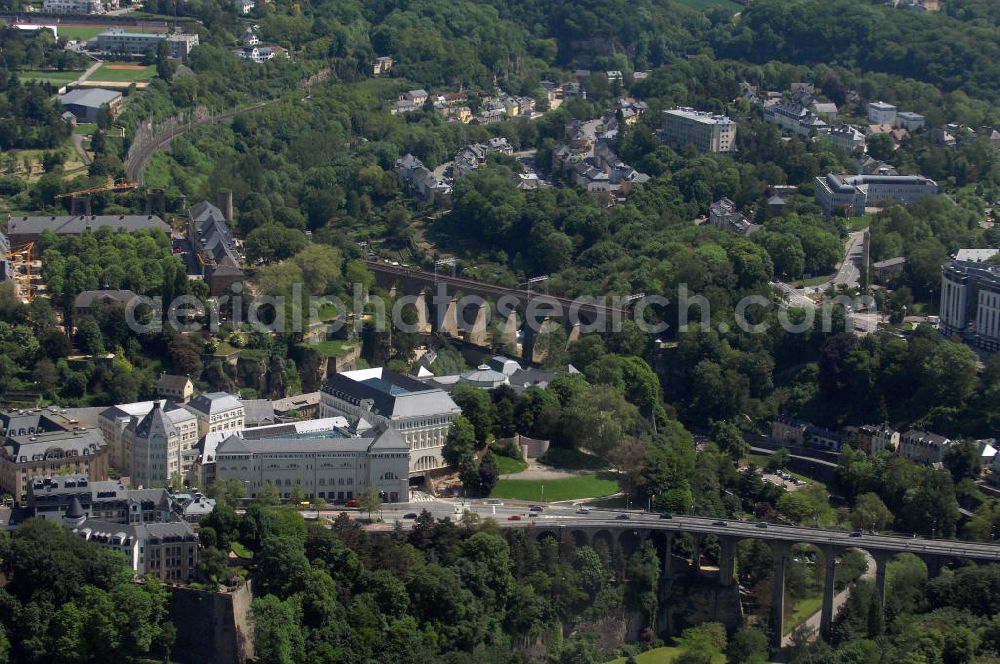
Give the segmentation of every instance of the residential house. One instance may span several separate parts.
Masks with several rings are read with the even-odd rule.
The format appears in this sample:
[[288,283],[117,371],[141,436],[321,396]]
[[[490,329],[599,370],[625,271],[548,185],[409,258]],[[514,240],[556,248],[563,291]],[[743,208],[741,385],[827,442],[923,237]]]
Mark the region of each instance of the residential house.
[[876,262],[872,264],[872,280],[878,284],[885,285],[902,276],[906,263],[906,257],[900,256]]
[[926,125],[926,120],[924,116],[914,112],[897,112],[894,122],[894,126],[898,128],[902,128],[912,132],[922,129]]
[[829,140],[836,148],[848,153],[865,152],[867,145],[865,134],[856,128],[850,125],[840,125],[819,133]]
[[807,108],[794,102],[783,102],[765,106],[763,113],[765,121],[776,124],[786,130],[803,137],[812,135],[829,127],[818,115]]
[[288,58],[288,50],[280,46],[274,45],[263,45],[259,43],[255,45],[247,45],[241,48],[232,51],[238,58],[251,61],[257,64],[262,64],[271,60],[277,57],[284,58]]
[[375,58],[372,65],[372,70],[373,76],[379,76],[388,73],[391,69],[394,63],[392,56],[380,56]]
[[396,161],[395,170],[406,188],[412,193],[422,198],[425,202],[433,204],[438,201],[447,202],[450,198],[452,189],[450,185],[427,169],[419,159],[413,155],[408,153]]
[[717,228],[736,233],[743,236],[748,236],[762,227],[753,223],[737,210],[735,203],[729,199],[724,197],[710,206],[709,211],[709,219],[711,224]]
[[254,26],[248,26],[241,35],[240,42],[246,47],[258,46],[261,43],[257,32],[254,28]]
[[192,381],[189,376],[183,376],[161,373],[157,383],[157,397],[181,404],[186,403],[191,399],[194,390]]
[[928,432],[916,430],[909,430],[901,435],[898,452],[902,456],[916,462],[926,464],[941,463],[945,455],[952,444],[951,440],[943,436]]
[[246,16],[255,8],[255,0],[234,0],[234,7],[236,12],[240,15]]
[[118,306],[125,308],[139,296],[131,290],[112,290],[81,291],[74,299],[74,310],[78,320],[85,316],[94,314],[101,306]]
[[867,116],[870,123],[878,125],[893,125],[897,114],[897,107],[891,104],[881,101],[867,103]]
[[772,421],[769,439],[773,442],[786,446],[801,446],[805,445],[808,430],[810,425],[806,422],[792,417],[783,415],[776,418]]

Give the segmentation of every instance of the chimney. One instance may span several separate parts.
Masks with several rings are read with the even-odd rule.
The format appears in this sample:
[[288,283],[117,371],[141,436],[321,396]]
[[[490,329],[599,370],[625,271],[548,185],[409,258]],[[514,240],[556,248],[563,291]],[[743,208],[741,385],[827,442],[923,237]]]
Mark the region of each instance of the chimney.
[[232,191],[227,189],[217,191],[217,207],[221,210],[226,221],[230,223],[233,221],[233,198]]
[[91,205],[91,200],[89,194],[82,194],[80,195],[74,195],[71,199],[71,205],[70,214],[73,216],[83,216],[92,214]]
[[165,193],[163,189],[157,188],[147,189],[146,207],[145,211],[147,215],[165,215]]

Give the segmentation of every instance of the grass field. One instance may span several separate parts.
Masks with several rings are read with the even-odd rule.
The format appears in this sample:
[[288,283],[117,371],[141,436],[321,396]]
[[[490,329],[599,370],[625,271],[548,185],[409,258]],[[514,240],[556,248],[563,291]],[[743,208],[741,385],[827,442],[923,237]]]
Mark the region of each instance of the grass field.
[[75,80],[84,72],[80,71],[62,71],[40,70],[24,70],[16,72],[18,76],[22,81],[35,80],[49,83],[60,86]]
[[677,0],[679,3],[697,10],[704,10],[716,8],[722,8],[731,10],[734,12],[741,10],[741,6],[737,3],[730,0]]
[[326,357],[341,357],[350,351],[356,344],[352,342],[341,340],[329,340],[317,343],[303,343],[302,346],[315,351]]
[[795,601],[794,608],[791,615],[785,622],[783,629],[785,635],[789,633],[818,611],[820,610],[822,603],[822,595],[817,595]]
[[73,127],[73,134],[87,136],[91,136],[96,133],[97,129],[97,125],[93,123],[86,123],[82,124],[79,124]]
[[59,37],[75,41],[85,41],[93,38],[108,29],[107,26],[58,26]]
[[570,478],[546,481],[532,480],[499,480],[490,497],[549,502],[598,497],[612,494],[618,491],[618,483],[613,480],[599,479],[594,473]]
[[506,456],[498,455],[494,455],[500,470],[501,475],[513,474],[522,472],[527,468],[527,464],[523,461]]
[[574,450],[563,448],[552,447],[539,459],[540,463],[561,469],[572,470],[596,470],[603,469],[607,464],[598,457]]
[[[637,664],[670,664],[680,657],[683,652],[681,648],[674,646],[666,646],[649,650],[635,656],[634,659]],[[724,654],[713,658],[712,664],[725,664],[726,660]],[[613,660],[607,664],[625,664],[628,658],[622,657]]]
[[[150,80],[156,76],[156,68],[153,66],[146,66],[141,69],[133,69],[136,63],[118,62],[107,62],[92,74],[90,78],[96,81],[129,82],[137,82]],[[115,68],[126,66],[131,68]]]

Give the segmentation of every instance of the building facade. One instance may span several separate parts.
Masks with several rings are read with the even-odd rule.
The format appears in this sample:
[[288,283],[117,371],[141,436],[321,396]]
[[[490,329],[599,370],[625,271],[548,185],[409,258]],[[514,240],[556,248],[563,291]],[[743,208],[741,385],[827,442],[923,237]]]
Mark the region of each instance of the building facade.
[[247,496],[252,498],[268,484],[274,485],[283,498],[288,499],[297,486],[309,500],[318,498],[334,502],[342,502],[360,497],[371,486],[388,502],[408,502],[408,477],[410,450],[400,433],[388,424],[383,423],[360,434],[338,428],[298,433],[286,426],[266,427],[271,430],[256,438],[247,437],[247,432],[235,433],[220,443],[216,450],[216,481],[238,480],[244,484]]
[[664,111],[663,137],[666,143],[678,149],[690,144],[704,152],[731,152],[735,147],[736,123],[727,116],[714,114],[685,107]]
[[913,461],[926,464],[938,463],[942,462],[945,455],[952,444],[951,440],[943,436],[928,432],[916,430],[909,430],[900,436],[898,451],[900,455]]
[[893,125],[895,121],[897,113],[897,106],[881,101],[867,103],[867,116],[869,121],[874,124],[881,125]]
[[940,305],[940,319],[942,332],[947,335],[958,335],[972,345],[991,353],[1000,351],[1000,263],[953,260],[942,266],[942,281]]
[[[162,400],[131,403],[110,407],[98,415],[98,425],[109,447],[109,463],[124,475],[133,475],[135,464],[136,435],[139,423],[151,413],[155,405],[161,410],[167,423],[163,428],[167,430],[172,429],[176,434],[176,449],[168,451],[164,449],[164,454],[174,458],[197,445],[199,434],[198,421],[195,414],[169,401]],[[159,453],[147,449],[148,443],[147,439],[141,452],[140,462],[145,464],[147,451],[154,457]],[[144,474],[143,479],[148,481],[150,475]],[[183,463],[179,472],[185,472]]]
[[157,381],[157,396],[179,404],[187,403],[191,398],[193,394],[193,385],[189,376],[181,376],[162,373]]
[[880,207],[890,204],[909,204],[923,196],[933,196],[938,194],[938,185],[934,180],[921,176],[900,175],[894,176],[829,174],[824,177],[817,177],[815,181],[815,198],[828,217],[836,208],[846,208],[851,216],[863,216],[866,207]]
[[182,512],[165,488],[153,489],[129,490],[121,480],[91,481],[83,476],[64,475],[49,477],[36,477],[30,483],[28,493],[28,505],[33,517],[57,521],[62,519],[75,498],[86,518],[121,524],[132,524],[166,522],[179,520]]
[[148,52],[156,52],[161,41],[166,41],[169,57],[186,62],[192,49],[200,43],[197,34],[177,34],[128,32],[119,28],[113,28],[100,34],[91,42],[96,50],[106,53],[128,56],[139,56],[144,55]]
[[373,425],[390,424],[398,430],[410,449],[410,475],[447,467],[442,452],[454,418],[462,411],[444,390],[383,368],[374,368],[333,374],[322,388],[319,409],[320,417],[344,416],[353,422],[364,420]]
[[243,429],[245,425],[245,409],[241,402],[233,395],[222,392],[214,392],[199,395],[183,406],[196,416],[198,423],[198,436],[202,437],[211,432],[226,431],[237,431]]
[[17,500],[26,500],[30,483],[34,478],[68,473],[92,480],[107,480],[108,460],[108,446],[99,430],[81,427],[71,430],[48,431],[24,435],[7,435],[0,458],[0,490],[9,493]]
[[189,523],[182,521],[173,522],[126,525],[105,521],[70,516],[76,512],[67,512],[62,524],[76,535],[93,544],[121,552],[127,559],[134,573],[139,577],[152,576],[164,581],[184,582],[192,580],[195,574],[199,555],[199,543],[197,535]]

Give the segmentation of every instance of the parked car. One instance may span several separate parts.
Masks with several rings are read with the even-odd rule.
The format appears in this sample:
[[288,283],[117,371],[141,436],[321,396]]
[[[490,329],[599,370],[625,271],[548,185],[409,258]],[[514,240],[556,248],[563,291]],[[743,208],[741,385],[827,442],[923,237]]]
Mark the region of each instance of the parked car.
[[410,512],[403,515],[404,520],[405,519],[416,519],[418,515],[414,512]]
[[529,511],[534,512],[540,512],[544,511],[544,508],[540,506],[536,505],[533,505],[529,507]]
[[538,516],[538,512],[529,512],[528,515],[530,517],[536,517]]
[[351,499],[346,501],[346,507],[351,507],[355,508],[359,507],[359,501],[356,499]]
[[577,510],[576,511],[577,514],[589,514],[590,510],[586,507],[582,507]]
[[712,523],[712,525],[724,527],[728,526],[727,522],[722,520],[718,520]]
[[620,520],[630,520],[630,515],[626,513],[616,515],[615,519]]
[[508,516],[506,520],[513,521],[519,521],[521,520],[521,516],[516,514]]

